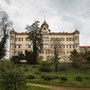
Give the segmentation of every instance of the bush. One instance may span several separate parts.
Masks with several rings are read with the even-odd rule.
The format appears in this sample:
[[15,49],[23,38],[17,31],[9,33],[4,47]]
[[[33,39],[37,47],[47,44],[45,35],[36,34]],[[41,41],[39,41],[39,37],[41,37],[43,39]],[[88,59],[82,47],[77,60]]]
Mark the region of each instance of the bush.
[[27,79],[35,79],[35,76],[32,74],[31,74],[27,76]]
[[86,75],[85,79],[89,79],[88,75],[87,77]]
[[38,68],[38,66],[37,65],[33,65],[33,68]]
[[[26,77],[25,77],[25,74],[23,68],[20,67],[16,67],[14,64],[11,64],[6,62],[6,63],[2,63],[2,67],[0,62],[0,90],[20,90],[20,88],[24,87],[26,85]],[[2,68],[4,68],[4,72],[2,71]],[[7,64],[6,63],[7,63]],[[8,68],[7,68],[8,67]]]
[[37,71],[38,72],[34,72],[36,73],[34,74],[41,75],[41,72]]
[[49,75],[48,75],[43,78],[46,80],[52,80],[52,77]]
[[21,53],[17,55],[12,57],[11,61],[15,63],[16,64],[17,63],[18,65],[21,61],[21,60],[25,59],[24,54]]
[[42,61],[39,66],[39,70],[45,72],[49,72],[50,70],[50,63],[46,61]]
[[63,76],[60,78],[62,81],[67,81],[67,77]]
[[44,74],[40,77],[43,78],[45,80],[52,80],[53,79],[51,75],[46,75]]
[[60,78],[56,75],[54,75],[53,74],[52,79],[58,79]]
[[78,76],[74,78],[76,79],[74,80],[78,81],[82,81],[82,78],[79,76]]
[[42,77],[40,78],[43,78],[43,80],[46,75],[44,74],[40,76]]
[[28,69],[24,69],[24,71],[30,71]]
[[19,56],[13,56],[11,60],[13,62],[16,64],[16,63],[19,64],[20,63],[20,59]]
[[25,50],[25,58],[28,64],[36,64],[36,62],[34,58],[34,55],[32,51],[29,51]]

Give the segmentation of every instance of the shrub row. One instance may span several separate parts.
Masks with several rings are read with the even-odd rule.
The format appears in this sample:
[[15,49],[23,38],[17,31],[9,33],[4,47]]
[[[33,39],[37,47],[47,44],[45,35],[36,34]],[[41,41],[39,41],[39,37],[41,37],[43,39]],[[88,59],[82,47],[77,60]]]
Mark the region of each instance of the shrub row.
[[56,79],[60,79],[64,81],[68,80],[66,79],[68,78],[64,76],[60,77],[56,75],[52,75],[51,77],[51,75],[47,75],[43,74],[42,76],[41,74],[41,78],[43,78],[45,80],[51,80]]
[[35,75],[31,74],[30,74],[25,78],[30,79],[35,79]]
[[[50,80],[57,79],[61,79],[63,81],[67,81],[68,80],[66,76],[62,76],[60,77],[56,75],[52,75],[51,77],[51,75],[47,75],[43,74],[42,76],[41,74],[41,78],[45,80]],[[82,77],[78,76],[77,76],[73,78],[77,81],[82,81]],[[89,79],[89,77],[85,77],[85,79]]]
[[[61,79],[63,81],[67,81],[68,80],[66,76],[62,76],[60,77],[56,75],[49,75],[43,74],[41,75],[41,72],[36,72],[34,73],[42,76],[41,77],[42,79],[47,80],[48,80]],[[34,74],[30,74],[25,78],[30,79],[35,79],[36,78]],[[82,77],[78,76],[77,76],[73,78],[77,81],[82,81]],[[86,78],[85,76],[85,79],[89,79],[88,75]]]

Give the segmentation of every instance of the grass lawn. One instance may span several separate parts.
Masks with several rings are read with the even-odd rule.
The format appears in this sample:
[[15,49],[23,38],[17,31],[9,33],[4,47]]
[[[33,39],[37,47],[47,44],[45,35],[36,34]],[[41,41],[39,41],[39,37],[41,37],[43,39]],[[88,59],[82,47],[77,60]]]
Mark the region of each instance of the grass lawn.
[[[30,65],[24,64],[25,65],[20,65],[24,67],[26,76],[28,76],[30,74],[35,76],[35,79],[27,79],[27,81],[31,83],[44,84],[49,85],[60,86],[75,87],[90,87],[90,68],[88,68],[88,67],[89,65],[90,66],[89,64],[88,66],[87,66],[87,65],[82,68],[78,69],[71,68],[73,67],[69,64],[59,64],[59,67],[58,68],[61,69],[57,71],[59,72],[54,72],[53,68],[55,67],[52,67],[52,72],[42,72],[38,71],[38,66],[34,67],[32,66],[34,65]],[[59,77],[58,79],[46,80],[45,80],[42,78],[41,77],[43,74],[48,75],[52,77],[54,75],[58,76]],[[78,81],[74,78],[77,77],[79,77],[78,76],[82,78],[82,81]],[[62,77],[63,76],[67,78],[67,80],[65,81],[61,80],[60,77]],[[65,66],[65,68],[63,68],[61,68],[63,69],[59,68],[63,66]],[[39,74],[35,73],[38,72],[39,72]]]
[[[52,89],[41,87],[36,86],[32,85],[28,85],[24,88],[23,88],[19,90],[52,90]],[[0,90],[2,90],[1,88]]]
[[[27,83],[33,83],[42,84],[56,86],[76,87],[89,87],[90,89],[90,64],[86,64],[81,68],[73,68],[71,64],[69,63],[60,63],[58,66],[58,72],[55,72],[54,69],[54,65],[52,65],[51,70],[50,72],[40,72],[38,69],[38,65],[22,64],[17,64],[18,67],[22,67],[24,68],[25,76],[26,74]],[[47,76],[49,77],[47,78],[51,78],[51,80],[47,80],[44,78],[42,78],[42,75]],[[27,88],[36,88],[32,86],[28,86],[26,89],[26,90],[30,90]],[[62,80],[61,78],[63,77],[67,79],[66,80]],[[76,77],[79,77],[80,80],[77,80]],[[59,77],[57,78],[53,78],[53,76]],[[32,90],[39,90],[37,89],[29,89]],[[34,75],[34,79],[33,77]],[[31,78],[32,76],[32,80]],[[45,90],[47,90],[46,88]]]

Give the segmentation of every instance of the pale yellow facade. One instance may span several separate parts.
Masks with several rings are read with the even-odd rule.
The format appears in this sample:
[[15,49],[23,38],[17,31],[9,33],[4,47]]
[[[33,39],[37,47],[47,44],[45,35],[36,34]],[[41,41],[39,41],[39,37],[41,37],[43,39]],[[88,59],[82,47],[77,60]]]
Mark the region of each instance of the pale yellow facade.
[[[75,31],[71,33],[63,32],[57,33],[53,33],[49,30],[49,26],[44,20],[44,22],[41,26],[43,37],[43,48],[39,55],[43,57],[43,60],[47,60],[48,58],[53,56],[54,54],[53,55],[54,51],[53,47],[54,43],[54,40],[57,40],[59,42],[59,46],[60,46],[59,50],[58,54],[59,52],[59,57],[61,58],[60,61],[63,62],[69,62],[68,56],[69,56],[71,52],[75,49],[77,49],[78,52],[79,50],[79,32],[80,31],[76,30]],[[26,38],[28,37],[27,33],[18,33],[13,30],[10,32],[10,58],[11,58],[19,53],[21,53],[25,54],[25,50],[30,50],[28,51],[32,50],[32,44],[30,40]]]

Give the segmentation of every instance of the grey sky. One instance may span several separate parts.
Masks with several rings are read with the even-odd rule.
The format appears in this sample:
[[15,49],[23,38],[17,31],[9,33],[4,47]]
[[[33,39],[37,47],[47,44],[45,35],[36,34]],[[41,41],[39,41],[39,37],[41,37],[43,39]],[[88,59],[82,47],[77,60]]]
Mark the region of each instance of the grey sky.
[[0,0],[0,4],[2,7],[8,14],[11,20],[14,24],[13,26],[14,28],[17,32],[21,32],[26,31],[25,28],[26,24],[31,24],[35,21],[33,20],[39,20],[40,22],[41,25],[44,19],[44,15],[46,15],[46,20],[49,25],[50,28],[52,32],[61,32],[63,31],[68,32],[72,32],[76,29],[78,29],[80,32],[80,45],[90,45],[90,0]]

